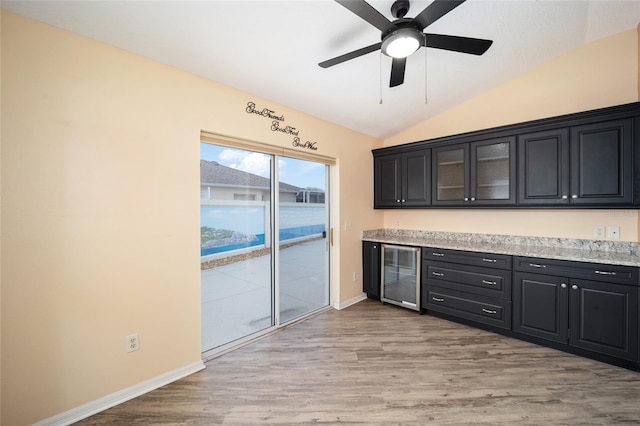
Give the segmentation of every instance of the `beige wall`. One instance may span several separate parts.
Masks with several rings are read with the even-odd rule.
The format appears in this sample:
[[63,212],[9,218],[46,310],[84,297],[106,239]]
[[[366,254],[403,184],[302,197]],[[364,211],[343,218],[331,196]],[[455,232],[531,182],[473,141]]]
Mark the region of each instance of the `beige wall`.
[[[302,137],[317,142],[318,154],[336,158],[339,165],[332,171],[337,189],[333,195],[337,247],[334,253],[334,303],[361,295],[361,282],[352,281],[353,271],[361,270],[360,231],[382,226],[382,214],[372,210],[370,150],[382,142],[253,96],[97,42],[2,11],[2,255],[2,424],[13,425],[36,422],[200,360],[199,180],[199,135],[204,130],[291,148],[291,138],[270,131],[267,119],[245,113],[246,102],[253,101],[285,115],[287,123],[300,129]],[[125,335],[140,333],[141,351],[125,353]],[[351,231],[339,232],[345,218],[353,223]]]
[[[392,137],[383,142],[388,146],[547,117],[638,101],[640,97],[638,63],[638,33],[634,29],[589,44],[566,54]],[[594,239],[593,228],[597,225],[620,225],[622,241],[638,241],[638,215],[636,210],[624,211],[567,211],[531,210],[527,211],[483,210],[387,210],[384,215],[384,227],[399,228],[439,231]]]

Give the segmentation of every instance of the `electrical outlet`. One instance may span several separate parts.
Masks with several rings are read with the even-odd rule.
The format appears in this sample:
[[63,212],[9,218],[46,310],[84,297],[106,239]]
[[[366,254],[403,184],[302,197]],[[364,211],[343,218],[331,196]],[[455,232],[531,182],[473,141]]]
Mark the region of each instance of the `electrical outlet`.
[[125,337],[127,338],[126,339],[126,348],[127,352],[131,352],[139,350],[139,335],[140,334],[136,333]]
[[351,222],[349,221],[345,221],[345,226],[344,224],[345,231],[347,231],[351,230],[352,226]]
[[353,275],[353,281],[357,281],[358,279],[358,272],[354,272]]
[[603,225],[598,225],[594,227],[594,237],[601,239],[604,239],[605,237],[605,226]]
[[608,238],[613,239],[619,239],[620,237],[620,227],[618,226],[609,226],[608,229]]

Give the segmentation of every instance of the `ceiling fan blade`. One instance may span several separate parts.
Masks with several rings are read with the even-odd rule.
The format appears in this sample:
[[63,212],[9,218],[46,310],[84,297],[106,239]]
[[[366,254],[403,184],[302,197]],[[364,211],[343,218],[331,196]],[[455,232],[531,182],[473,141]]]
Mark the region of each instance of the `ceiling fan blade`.
[[381,46],[381,42],[375,44],[350,52],[328,60],[322,62],[317,65],[323,68],[327,68],[344,62],[358,57],[377,50],[380,50]]
[[435,48],[477,55],[481,55],[485,53],[492,44],[492,40],[481,39],[447,35],[431,34],[426,33],[423,44],[427,47]]
[[413,19],[419,26],[420,30],[422,30],[436,21],[464,2],[466,0],[435,0]]
[[404,58],[394,58],[392,62],[391,74],[390,83],[390,87],[395,87],[403,84],[406,66],[406,57]]
[[383,32],[392,28],[393,26],[391,22],[383,15],[364,0],[335,0],[335,1],[378,29]]

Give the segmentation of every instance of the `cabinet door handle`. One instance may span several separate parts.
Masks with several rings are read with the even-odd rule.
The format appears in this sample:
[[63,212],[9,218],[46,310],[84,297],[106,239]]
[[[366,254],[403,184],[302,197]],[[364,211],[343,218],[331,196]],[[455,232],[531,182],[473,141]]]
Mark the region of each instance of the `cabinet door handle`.
[[568,196],[566,195],[562,195],[562,197],[560,198],[564,199],[568,199]]
[[496,263],[497,261],[496,259],[484,258],[482,258],[482,261],[490,263]]
[[464,201],[469,201],[469,199],[470,198],[466,197],[465,196]]
[[434,272],[436,271],[432,272],[432,275],[439,277],[444,277],[444,274],[439,272]]
[[497,282],[496,281],[482,280],[483,285],[484,284],[491,285],[497,285]]
[[432,255],[435,256],[440,257],[444,257],[445,255],[446,254],[435,252],[433,252]]
[[495,310],[491,310],[483,308],[482,310],[485,314],[486,313],[494,315],[498,312]]
[[407,200],[404,199],[402,199],[401,202],[403,203]]
[[562,283],[561,286],[561,288],[565,289],[566,287],[567,289],[567,285],[564,283]]
[[469,200],[474,201],[477,199],[475,197],[470,197],[472,198]]
[[398,203],[402,202],[398,199],[398,200],[395,201]]
[[602,271],[596,270],[595,273],[597,274],[604,275],[615,276],[616,274],[616,272],[608,271]]
[[570,197],[573,199],[577,199],[579,197],[575,194],[574,194]]
[[540,268],[546,268],[546,265],[537,264],[531,263],[529,263],[530,268],[531,267]]
[[444,299],[442,298],[432,297],[432,300],[436,302],[440,302],[438,303],[444,302]]
[[575,290],[577,290],[579,288],[578,285],[574,285],[576,284],[572,285],[572,289]]

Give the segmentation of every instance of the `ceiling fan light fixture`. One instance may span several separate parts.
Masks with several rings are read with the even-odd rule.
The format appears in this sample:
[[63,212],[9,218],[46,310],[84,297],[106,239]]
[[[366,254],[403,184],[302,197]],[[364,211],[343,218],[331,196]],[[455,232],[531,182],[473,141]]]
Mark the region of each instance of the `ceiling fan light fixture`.
[[421,33],[411,28],[402,28],[389,34],[383,39],[381,49],[385,55],[395,58],[406,58],[415,52],[421,45],[420,39]]

